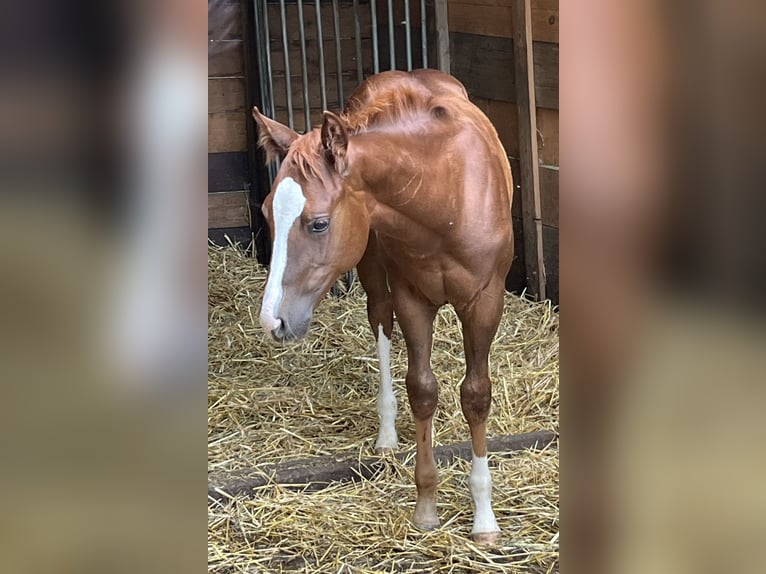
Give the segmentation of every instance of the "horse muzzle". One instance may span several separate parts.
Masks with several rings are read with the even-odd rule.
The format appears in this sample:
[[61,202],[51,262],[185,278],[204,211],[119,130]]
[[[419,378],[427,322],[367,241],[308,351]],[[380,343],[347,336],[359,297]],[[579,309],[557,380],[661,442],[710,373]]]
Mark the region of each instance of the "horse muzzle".
[[274,341],[281,343],[295,342],[305,337],[308,332],[310,324],[310,315],[307,319],[295,321],[281,317],[277,317],[274,321],[270,322],[269,326],[264,325],[264,329]]
[[276,341],[280,343],[289,343],[301,340],[309,330],[310,319],[296,323],[291,323],[279,317],[276,318],[279,323],[277,327],[271,330],[271,337]]

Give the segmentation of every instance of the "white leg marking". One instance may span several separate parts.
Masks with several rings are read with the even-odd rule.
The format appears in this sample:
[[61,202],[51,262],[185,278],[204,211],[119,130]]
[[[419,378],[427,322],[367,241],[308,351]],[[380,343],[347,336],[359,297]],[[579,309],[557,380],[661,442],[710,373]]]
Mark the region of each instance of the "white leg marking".
[[377,351],[379,360],[380,378],[379,390],[377,400],[377,410],[379,417],[380,425],[376,448],[381,449],[396,449],[398,445],[395,424],[397,409],[397,403],[393,388],[390,367],[390,341],[383,331],[383,327],[379,324],[378,329]]
[[263,328],[269,334],[281,325],[276,316],[283,294],[283,277],[287,262],[287,247],[289,231],[302,212],[306,199],[299,184],[289,176],[281,181],[274,193],[272,209],[275,231],[270,269],[260,315],[260,321]]
[[474,453],[472,464],[472,469],[469,480],[471,493],[473,498],[475,511],[472,534],[483,533],[498,532],[499,530],[491,504],[491,496],[492,484],[489,470],[487,457],[477,457]]

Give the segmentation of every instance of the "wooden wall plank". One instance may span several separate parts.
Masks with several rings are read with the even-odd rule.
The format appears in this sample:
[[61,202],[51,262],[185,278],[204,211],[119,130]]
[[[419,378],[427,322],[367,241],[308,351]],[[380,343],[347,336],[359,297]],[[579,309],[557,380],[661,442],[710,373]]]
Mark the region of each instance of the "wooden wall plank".
[[208,77],[225,77],[229,76],[244,77],[243,44],[241,40],[231,40],[211,43],[209,48],[208,69]]
[[542,212],[542,219],[543,225],[559,228],[559,170],[540,166],[540,176],[541,204]]
[[[473,97],[472,101],[486,114],[496,129],[508,156],[519,158],[518,131],[518,111],[516,103],[490,99]],[[559,160],[559,131],[558,110],[537,107],[538,131],[537,135],[538,153],[541,165],[552,166],[558,166]]]
[[518,157],[519,153],[518,140],[518,118],[517,107],[515,103],[498,100],[492,100],[485,98],[474,97],[472,100],[487,116],[494,126],[503,145],[508,156]]
[[[512,12],[513,0],[459,0],[449,2],[449,31],[503,37],[512,37],[513,16]],[[558,0],[535,0],[532,4],[532,40],[559,43],[559,17]]]
[[546,108],[537,108],[538,137],[538,150],[540,162],[545,165],[552,166],[559,166],[559,111]]
[[[558,228],[559,224],[559,194],[558,190],[559,178],[559,170],[540,166],[540,186],[542,218],[543,224],[552,227]],[[514,181],[514,194],[512,210],[514,216],[521,218],[522,214],[521,209],[521,178],[519,158],[510,158],[510,162]]]
[[[559,229],[543,225],[543,241],[545,260],[547,296],[555,305],[559,305],[559,263],[558,259],[559,245]],[[526,286],[525,269],[525,259],[523,245],[523,238],[522,223],[519,218],[513,217],[515,250],[514,259],[509,273],[506,278],[506,291],[520,294]]]
[[208,154],[208,192],[219,192],[245,189],[250,180],[249,175],[249,161],[247,152],[225,152],[221,153],[214,153]]
[[512,11],[510,6],[503,6],[489,5],[477,6],[473,4],[460,2],[450,2],[449,9],[449,32],[457,32],[488,36],[512,37]]
[[247,193],[244,191],[229,191],[231,192],[208,193],[208,229],[243,227],[249,225],[249,214]]
[[225,2],[217,5],[214,11],[209,11],[208,22],[208,39],[213,41],[238,39],[242,39],[242,12],[240,2]]
[[[450,33],[452,56],[452,73],[463,82],[472,97],[515,102],[516,98],[515,75],[511,72],[515,65],[512,39],[461,33]],[[558,74],[559,52],[558,44],[546,42],[533,43],[535,82],[535,97],[538,107],[558,109],[558,93],[559,81]]]
[[233,112],[208,113],[208,153],[247,151],[247,146],[246,127],[245,122],[247,118],[247,113],[243,111]]
[[245,108],[245,84],[243,78],[217,78],[208,80],[208,113],[242,112]]

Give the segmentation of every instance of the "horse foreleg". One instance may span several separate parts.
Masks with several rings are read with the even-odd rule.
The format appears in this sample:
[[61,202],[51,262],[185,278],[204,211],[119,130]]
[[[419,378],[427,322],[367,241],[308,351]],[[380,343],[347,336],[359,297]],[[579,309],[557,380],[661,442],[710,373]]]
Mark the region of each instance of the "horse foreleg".
[[470,305],[457,310],[463,326],[463,330],[466,365],[466,375],[461,385],[461,408],[470,428],[473,454],[471,475],[469,481],[475,511],[472,533],[472,539],[483,544],[494,544],[499,538],[500,531],[492,508],[491,499],[492,484],[487,456],[486,425],[491,403],[491,382],[489,376],[488,358],[492,340],[497,330],[502,312],[504,289],[502,281],[493,281]]
[[439,526],[439,520],[436,509],[437,495],[437,471],[432,448],[432,422],[438,399],[438,385],[430,366],[430,359],[432,343],[433,321],[437,311],[437,307],[420,298],[407,286],[397,286],[392,284],[394,303],[398,321],[406,342],[408,354],[408,368],[406,378],[406,385],[409,401],[415,421],[416,448],[415,480],[417,488],[417,499],[413,519],[414,525],[419,528],[429,530]]
[[373,234],[368,243],[368,247],[362,259],[357,265],[357,273],[367,296],[367,309],[370,326],[376,339],[380,376],[377,400],[377,409],[380,425],[375,447],[377,452],[394,451],[398,445],[395,423],[397,414],[397,403],[393,388],[390,366],[390,345],[393,326],[393,307],[391,294],[388,287],[386,271],[378,257],[376,240]]

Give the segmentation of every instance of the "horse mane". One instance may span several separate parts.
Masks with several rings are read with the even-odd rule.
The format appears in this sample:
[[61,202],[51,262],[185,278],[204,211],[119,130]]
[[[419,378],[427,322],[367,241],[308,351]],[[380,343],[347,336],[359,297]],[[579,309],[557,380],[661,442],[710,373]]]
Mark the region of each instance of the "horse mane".
[[366,87],[361,94],[355,93],[349,100],[341,117],[349,131],[356,134],[378,126],[394,124],[409,117],[429,110],[432,94],[428,89],[415,82],[410,82],[409,85],[399,85],[393,88],[389,85],[377,86],[373,84]]
[[[369,82],[363,88],[352,95],[340,117],[349,133],[358,134],[379,127],[393,125],[408,119],[427,113],[439,117],[445,112],[445,108],[438,104],[441,98],[435,97],[433,93],[417,81],[410,81],[404,85],[376,84]],[[324,160],[321,145],[320,128],[315,128],[303,137],[296,140],[290,147],[287,158],[292,160],[304,178],[322,177],[322,164]]]
[[309,132],[303,137],[299,138],[291,145],[287,155],[286,160],[292,160],[304,179],[310,179],[313,177],[321,177],[322,169],[323,155],[322,157],[320,131],[318,128]]

